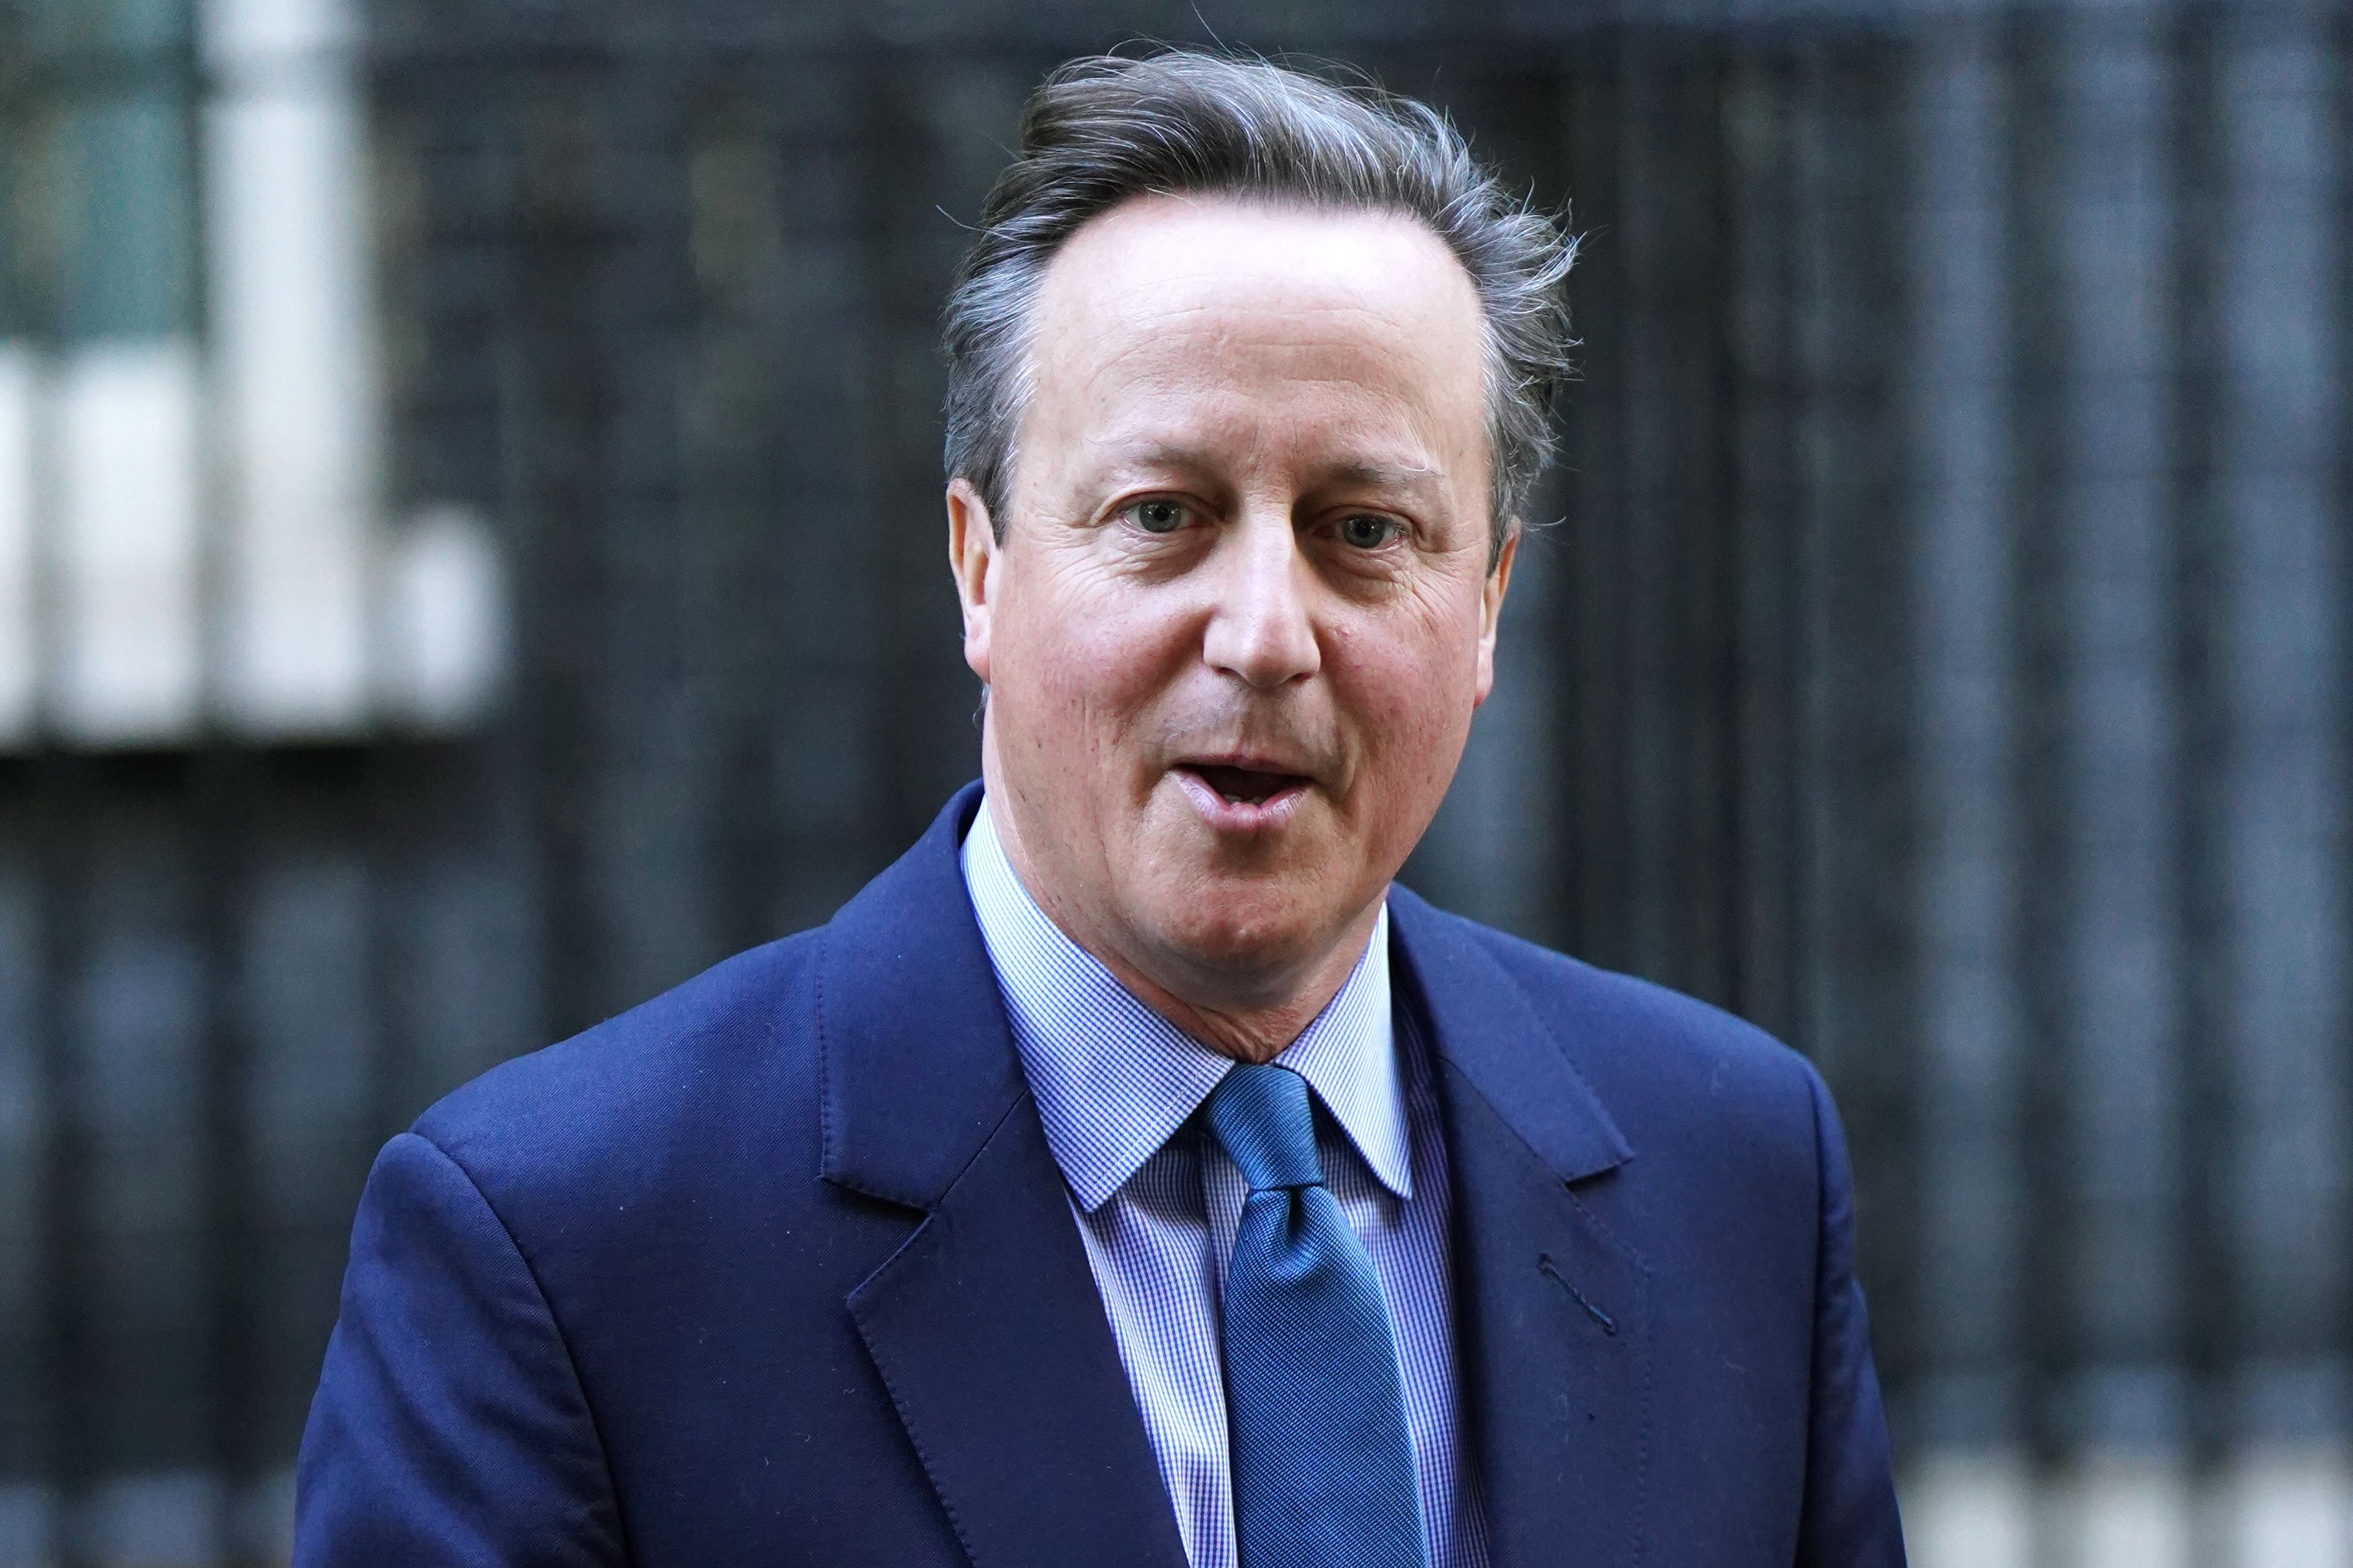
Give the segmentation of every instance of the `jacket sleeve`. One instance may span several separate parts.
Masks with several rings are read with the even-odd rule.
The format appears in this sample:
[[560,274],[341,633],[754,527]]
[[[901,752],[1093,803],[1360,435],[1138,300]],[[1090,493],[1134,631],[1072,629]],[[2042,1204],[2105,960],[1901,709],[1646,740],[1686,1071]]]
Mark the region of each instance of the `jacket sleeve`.
[[1797,1556],[1798,1568],[1904,1568],[1905,1556],[1894,1489],[1888,1436],[1872,1352],[1864,1299],[1855,1274],[1852,1176],[1843,1134],[1828,1091],[1818,1075],[1807,1068],[1813,1100],[1820,1186],[1810,1411],[1805,1500]]
[[523,1254],[466,1172],[432,1142],[410,1132],[393,1139],[376,1160],[358,1208],[340,1310],[299,1456],[294,1561],[299,1568],[343,1568],[396,1563],[569,1568],[626,1560],[605,1455],[565,1340]]

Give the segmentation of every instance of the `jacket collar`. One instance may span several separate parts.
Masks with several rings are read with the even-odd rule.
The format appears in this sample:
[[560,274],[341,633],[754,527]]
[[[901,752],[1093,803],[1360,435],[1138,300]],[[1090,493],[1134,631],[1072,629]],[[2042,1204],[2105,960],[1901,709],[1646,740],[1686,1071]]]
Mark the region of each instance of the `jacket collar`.
[[[958,850],[982,798],[976,782],[953,796],[915,847],[841,910],[827,930],[818,1002],[824,1113],[821,1173],[829,1182],[912,1207],[933,1208],[1026,1089],[1018,1058],[962,874]],[[1391,889],[1392,948],[1419,987],[1437,1054],[1452,1065],[1528,1149],[1567,1184],[1595,1175],[1633,1157],[1623,1135],[1525,994],[1462,920],[1440,912],[1404,888]]]
[[[1134,997],[1106,967],[1053,924],[1020,881],[994,831],[986,800],[963,844],[962,861],[973,904],[1049,1142],[1082,1209],[1095,1213],[1194,1115],[1234,1065],[1232,1060],[1188,1037]],[[1301,1073],[1376,1178],[1401,1199],[1411,1197],[1410,1156],[1400,1066],[1394,1040],[1386,908],[1363,952],[1338,993],[1277,1060]]]
[[822,1105],[821,1174],[837,1184],[917,1209],[936,1205],[1026,1090],[1012,1038],[963,879],[956,851],[982,796],[976,782],[957,792],[914,847],[839,910],[824,932],[817,1003]]
[[840,912],[825,933],[818,984],[823,1175],[837,1184],[925,1213],[903,1243],[846,1298],[845,1306],[892,1395],[892,1404],[970,1559],[981,1563],[1058,1561],[1082,1542],[1093,1561],[1183,1568],[1183,1546],[1059,1176],[1029,1094],[960,871],[956,848],[980,797],[977,786],[960,791],[916,847]]
[[[1008,1029],[955,853],[980,793],[961,791],[913,849],[843,910],[825,933],[818,1000],[825,1179],[924,1214],[904,1243],[845,1302],[970,1556],[976,1562],[1053,1561],[1084,1540],[1095,1560],[1182,1568],[1182,1546]],[[1419,1001],[1436,1053],[1453,1190],[1460,1385],[1485,1499],[1494,1568],[1570,1561],[1617,1568],[1644,1557],[1651,1319],[1650,1270],[1597,1216],[1609,1173],[1632,1157],[1614,1122],[1586,1084],[1558,1039],[1493,951],[1494,939],[1398,889],[1390,902],[1398,984]]]
[[1399,890],[1391,897],[1402,988],[1419,993],[1440,1063],[1439,1080],[1452,1187],[1459,1390],[1486,1509],[1493,1568],[1573,1562],[1597,1568],[1629,1568],[1643,1560],[1649,1537],[1646,1450],[1651,1372],[1651,1277],[1645,1265],[1598,1217],[1619,1169],[1633,1157],[1624,1137],[1575,1067],[1570,1049],[1595,1049],[1603,1037],[1581,1028],[1570,984],[1546,1013],[1563,1016],[1557,1034],[1494,952],[1499,940]]
[[1580,1182],[1630,1161],[1633,1153],[1614,1121],[1576,1068],[1562,1042],[1466,920],[1440,911],[1409,890],[1393,886],[1389,899],[1395,946],[1419,990],[1438,1055],[1482,1095],[1504,1123],[1566,1184]]

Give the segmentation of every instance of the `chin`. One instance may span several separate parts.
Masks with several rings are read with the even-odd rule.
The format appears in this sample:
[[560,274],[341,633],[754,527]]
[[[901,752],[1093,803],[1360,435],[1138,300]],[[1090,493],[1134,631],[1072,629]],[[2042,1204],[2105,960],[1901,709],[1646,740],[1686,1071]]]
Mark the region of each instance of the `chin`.
[[1236,976],[1285,972],[1314,955],[1319,942],[1331,931],[1332,921],[1309,918],[1307,901],[1293,894],[1267,897],[1268,889],[1244,885],[1187,889],[1172,895],[1155,921],[1162,942],[1176,954],[1202,969]]

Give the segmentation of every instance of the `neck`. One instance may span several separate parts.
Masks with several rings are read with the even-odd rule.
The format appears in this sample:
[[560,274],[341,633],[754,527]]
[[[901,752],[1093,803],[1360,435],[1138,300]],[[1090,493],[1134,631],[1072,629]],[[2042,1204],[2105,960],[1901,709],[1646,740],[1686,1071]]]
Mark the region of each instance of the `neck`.
[[1352,922],[1340,942],[1271,1001],[1208,1002],[1185,995],[1113,953],[1088,950],[1139,1000],[1178,1029],[1217,1052],[1249,1064],[1270,1061],[1294,1041],[1335,997],[1355,969],[1378,914],[1377,904],[1360,920]]
[[1312,959],[1271,972],[1257,970],[1242,974],[1170,954],[1157,963],[1144,961],[1124,944],[1085,929],[1039,879],[1008,812],[997,809],[993,790],[982,802],[1012,869],[1041,912],[1147,1007],[1188,1037],[1221,1055],[1253,1065],[1271,1060],[1297,1038],[1347,983],[1378,921],[1382,900],[1376,900],[1348,921],[1335,939]]

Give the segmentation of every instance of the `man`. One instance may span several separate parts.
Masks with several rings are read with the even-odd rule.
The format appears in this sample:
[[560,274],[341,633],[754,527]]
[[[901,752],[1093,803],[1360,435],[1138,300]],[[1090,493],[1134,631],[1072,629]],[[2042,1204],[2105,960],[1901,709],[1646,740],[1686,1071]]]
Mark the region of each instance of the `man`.
[[1505,197],[1429,110],[1249,62],[1181,53],[1067,66],[1034,99],[949,309],[948,529],[970,666],[987,685],[983,780],[826,928],[744,955],[632,1013],[460,1089],[386,1148],[370,1181],[300,1472],[301,1563],[1314,1565],[1896,1564],[1903,1553],[1852,1245],[1848,1173],[1828,1096],[1801,1059],[1727,1016],[1439,913],[1390,883],[1447,789],[1491,669],[1524,498],[1547,451],[1544,399],[1567,350],[1562,237]]

